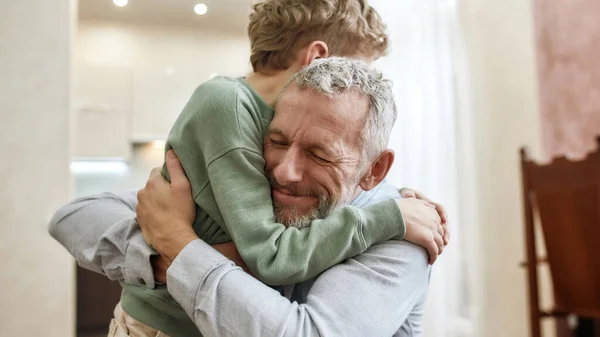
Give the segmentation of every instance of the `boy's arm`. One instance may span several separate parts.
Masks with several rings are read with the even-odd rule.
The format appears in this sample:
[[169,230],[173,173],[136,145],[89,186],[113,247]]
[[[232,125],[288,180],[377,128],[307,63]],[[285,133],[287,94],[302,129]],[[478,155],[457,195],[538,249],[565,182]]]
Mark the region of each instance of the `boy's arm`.
[[227,228],[243,259],[258,278],[269,284],[276,285],[296,283],[313,278],[328,268],[348,258],[362,253],[370,246],[397,236],[402,237],[405,231],[402,215],[396,201],[392,199],[374,204],[363,209],[349,206],[337,209],[325,219],[314,220],[309,227],[303,229],[289,228],[275,221],[271,196],[271,187],[264,174],[264,160],[261,154],[251,150],[238,148],[229,151],[209,165],[208,172],[213,192],[222,214]]
[[136,191],[118,194],[108,193],[79,198],[60,208],[51,219],[49,226],[49,232],[53,238],[60,242],[75,258],[80,266],[95,272],[104,274],[111,280],[123,281],[129,284],[154,287],[153,269],[150,264],[150,256],[157,254],[144,242],[142,234],[137,224],[135,209],[137,202]]
[[[345,207],[335,211],[326,219],[313,221],[311,227],[301,230],[289,228],[275,221],[272,202],[270,185],[264,174],[264,159],[262,155],[263,136],[260,129],[264,126],[260,109],[247,99],[239,85],[226,80],[215,79],[200,86],[193,95],[170,132],[167,148],[173,148],[179,157],[191,184],[193,198],[200,206],[207,197],[202,194],[209,184],[220,214],[208,207],[204,210],[216,221],[225,226],[249,268],[264,282],[275,285],[294,283],[309,279],[347,258],[362,253],[371,245],[395,237],[403,237],[405,233],[403,218],[399,208],[394,200],[388,200],[366,208]],[[170,179],[167,171],[163,167],[163,174]]]

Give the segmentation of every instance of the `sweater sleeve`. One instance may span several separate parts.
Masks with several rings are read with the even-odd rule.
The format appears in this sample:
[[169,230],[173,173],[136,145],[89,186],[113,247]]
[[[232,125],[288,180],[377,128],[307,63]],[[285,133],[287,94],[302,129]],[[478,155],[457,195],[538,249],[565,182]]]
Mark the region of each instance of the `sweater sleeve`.
[[242,257],[252,271],[263,281],[272,285],[279,285],[296,283],[313,278],[328,268],[348,258],[362,253],[372,245],[404,234],[404,225],[401,213],[394,199],[379,202],[364,208],[348,206],[337,209],[324,219],[313,220],[310,227],[299,230],[276,222],[273,210],[270,185],[264,174],[264,160],[261,154],[244,149],[233,149],[216,160],[209,167],[208,173],[214,195],[221,211],[227,228]]

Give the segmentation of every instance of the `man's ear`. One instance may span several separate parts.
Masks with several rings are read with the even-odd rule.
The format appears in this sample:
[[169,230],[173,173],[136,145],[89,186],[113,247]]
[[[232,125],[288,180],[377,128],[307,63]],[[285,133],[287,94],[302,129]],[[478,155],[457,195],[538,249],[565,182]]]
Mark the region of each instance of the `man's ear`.
[[303,49],[303,52],[300,59],[302,67],[306,66],[313,62],[316,59],[329,57],[329,52],[327,44],[325,42],[317,40],[310,43],[307,47]]
[[377,159],[369,166],[361,179],[359,186],[365,191],[371,190],[379,184],[387,175],[394,161],[395,157],[394,151],[390,149],[387,149],[377,157]]

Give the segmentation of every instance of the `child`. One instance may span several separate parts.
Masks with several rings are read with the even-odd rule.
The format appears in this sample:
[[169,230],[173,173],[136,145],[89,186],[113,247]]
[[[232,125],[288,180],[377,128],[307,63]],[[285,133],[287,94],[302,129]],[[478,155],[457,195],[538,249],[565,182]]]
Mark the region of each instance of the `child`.
[[[393,223],[385,223],[391,213],[398,213],[398,206],[391,202],[382,203],[378,208],[359,210],[370,214],[362,218],[376,219],[363,227],[367,245],[346,244],[355,241],[360,232],[359,220],[354,212],[343,208],[333,212],[317,226],[304,229],[288,228],[275,220],[271,198],[271,188],[264,172],[265,163],[262,154],[262,145],[273,111],[271,107],[275,99],[296,72],[316,58],[331,56],[342,56],[375,60],[387,50],[387,39],[383,25],[375,11],[362,0],[328,0],[312,1],[272,0],[256,4],[250,19],[251,61],[254,71],[245,78],[231,78],[219,77],[202,84],[194,93],[173,127],[168,138],[166,150],[173,149],[179,158],[192,187],[192,195],[197,206],[194,228],[200,238],[211,245],[233,240],[246,264],[259,279],[272,286],[295,283],[309,279],[344,259],[362,253],[370,245],[405,234],[401,217],[397,217]],[[289,254],[296,248],[303,248],[309,232],[311,239],[330,244],[330,239],[317,233],[322,228],[330,232],[334,228],[338,237],[344,237],[343,245],[332,250],[340,252],[338,256],[323,256],[317,251],[304,251],[302,255]],[[378,212],[386,212],[386,217],[379,217]],[[165,165],[162,173],[169,179]]]

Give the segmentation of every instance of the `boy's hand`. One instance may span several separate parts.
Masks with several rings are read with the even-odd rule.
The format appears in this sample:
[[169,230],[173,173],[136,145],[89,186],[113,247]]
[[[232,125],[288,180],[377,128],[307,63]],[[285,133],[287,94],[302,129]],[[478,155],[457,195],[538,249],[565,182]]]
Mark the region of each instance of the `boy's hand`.
[[243,260],[238,251],[236,245],[232,242],[226,242],[228,243],[218,244],[212,245],[213,248],[229,259],[233,261],[236,265],[240,267],[247,273],[255,277],[254,275]]
[[443,237],[443,228],[440,217],[437,212],[435,206],[424,200],[413,198],[404,198],[397,201],[405,222],[406,233],[403,239],[423,247],[429,252],[429,263],[433,264],[437,258],[442,252],[444,248]]
[[165,258],[159,255],[155,255],[151,256],[151,263],[153,270],[154,278],[156,282],[163,284],[163,285],[167,283],[167,280],[166,273],[169,266]]
[[195,204],[191,195],[191,188],[180,162],[173,151],[168,151],[167,156],[167,168],[171,177],[171,184],[164,178],[159,169],[154,169],[145,187],[138,192],[137,220],[147,243],[159,252],[170,264],[184,247],[190,242],[198,238],[193,229],[192,225],[195,215]]
[[447,213],[445,209],[441,204],[434,202],[419,192],[408,188],[402,188],[400,191],[401,196],[404,198],[414,198],[426,201],[434,206],[439,215],[441,219],[444,230],[443,241],[444,239],[444,246],[448,245],[450,237],[450,232],[448,228],[447,220],[448,218]]

